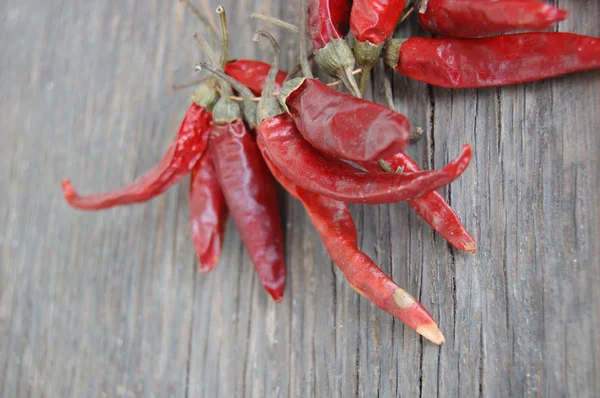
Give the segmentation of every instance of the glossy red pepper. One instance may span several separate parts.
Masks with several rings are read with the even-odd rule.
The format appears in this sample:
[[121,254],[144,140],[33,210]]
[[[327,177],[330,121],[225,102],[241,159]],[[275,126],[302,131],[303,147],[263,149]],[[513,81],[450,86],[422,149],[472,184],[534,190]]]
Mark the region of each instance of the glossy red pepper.
[[356,228],[347,205],[343,202],[307,191],[299,187],[286,177],[269,159],[268,151],[262,147],[263,155],[273,175],[290,194],[301,201],[306,209],[313,224],[319,233],[326,249],[339,269],[343,272],[351,286],[359,293],[383,310],[402,321],[414,330],[436,344],[443,344],[446,340],[431,316],[426,309],[405,290],[400,287],[393,281],[363,252],[359,248]]
[[209,149],[215,163],[218,179],[234,222],[248,252],[263,286],[276,302],[282,301],[285,284],[285,267],[282,231],[274,182],[254,140],[249,133],[243,121],[237,119],[228,121],[218,118],[217,105],[215,109],[215,119],[212,123],[209,144]]
[[[436,231],[455,247],[469,253],[475,253],[477,248],[476,243],[464,227],[458,217],[441,195],[434,191],[418,198],[406,201],[416,213],[422,218]],[[421,170],[416,163],[407,155],[403,153],[398,153],[380,161],[385,165],[386,171],[397,172],[417,172]],[[361,162],[360,165],[373,172],[384,172],[378,162]]]
[[466,144],[459,157],[440,170],[401,174],[374,174],[360,170],[341,160],[322,153],[311,146],[298,132],[289,114],[280,114],[271,118],[263,118],[258,130],[257,137],[259,144],[265,146],[273,163],[293,182],[304,189],[346,202],[375,204],[390,203],[411,199],[431,192],[451,182],[460,176],[469,163],[471,156],[471,148]]
[[349,91],[355,95],[360,97],[360,92],[352,75],[352,71],[355,61],[352,51],[344,38],[348,32],[349,27],[351,0],[310,0],[307,17],[308,32],[311,37],[316,63],[328,74],[341,80]]
[[332,156],[355,161],[377,160],[382,157],[404,150],[410,140],[410,124],[406,117],[383,106],[338,91],[315,79],[291,79],[281,90],[280,101],[283,107],[288,109],[299,131],[306,140],[315,147]]
[[[227,63],[224,70],[226,74],[237,80],[246,86],[256,95],[260,95],[267,75],[270,68],[269,64],[260,61],[248,60],[234,60]],[[283,71],[278,71],[276,76],[275,89],[278,92],[283,84],[287,76],[287,73]]]
[[355,39],[354,48],[354,54],[362,69],[361,78],[359,86],[363,92],[366,85],[368,74],[370,70],[379,58],[383,44],[393,33],[399,21],[406,4],[406,0],[354,0],[352,6],[350,18],[350,27]]
[[424,28],[434,34],[465,38],[494,35],[520,30],[544,30],[551,27],[555,23],[567,18],[568,12],[540,1],[527,0],[425,0],[420,3],[418,15],[420,23]]
[[211,154],[208,150],[192,169],[190,182],[189,203],[192,237],[196,255],[200,264],[201,273],[207,273],[213,269],[220,257],[228,214],[225,199],[218,182],[217,175]]
[[104,209],[119,205],[123,205],[146,201],[164,192],[191,171],[206,149],[208,136],[208,127],[211,120],[211,113],[203,106],[192,103],[189,108],[176,136],[175,140],[169,147],[161,162],[144,175],[126,187],[114,191],[98,194],[82,196],[77,193],[69,180],[63,180],[62,187],[65,200],[73,207],[84,210],[93,210]]
[[600,38],[579,35],[568,33],[525,33],[478,39],[428,38],[412,38],[405,40],[392,39],[387,44],[385,57],[386,63],[405,76],[434,85],[451,88],[474,88],[509,85],[534,81],[582,71],[600,68]]

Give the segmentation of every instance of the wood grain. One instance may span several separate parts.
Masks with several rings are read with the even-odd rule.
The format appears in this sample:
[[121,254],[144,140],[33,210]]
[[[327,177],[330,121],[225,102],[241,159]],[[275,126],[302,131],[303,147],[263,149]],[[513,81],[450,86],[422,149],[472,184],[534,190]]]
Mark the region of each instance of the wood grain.
[[[161,156],[187,108],[190,91],[170,92],[170,84],[196,78],[192,67],[202,57],[190,35],[207,31],[175,0],[74,1],[8,0],[0,3],[0,249],[0,397],[97,397],[332,396],[339,397],[522,396],[600,397],[600,260],[600,213],[598,197],[600,190],[600,72],[593,72],[500,89],[446,91],[393,75],[396,107],[427,133],[409,152],[426,168],[438,167],[457,154],[465,141],[474,145],[474,162],[460,179],[442,191],[478,242],[479,252],[473,256],[454,251],[404,204],[374,207],[352,206],[363,250],[396,281],[420,299],[438,321],[448,341],[442,348],[430,344],[354,292],[329,258],[300,204],[282,194],[289,283],[283,303],[275,306],[262,289],[233,224],[229,223],[223,257],[211,275],[199,275],[189,232],[187,199],[188,179],[150,203],[93,213],[74,211],[63,202],[58,182],[68,176],[84,194],[123,186],[152,166]],[[257,24],[244,16],[257,11],[296,21],[301,2],[270,0],[222,1],[229,12],[232,40],[230,52],[235,57],[270,59],[267,49],[250,41]],[[589,0],[560,0],[553,3],[570,11],[570,18],[556,29],[600,37],[600,2]],[[281,42],[286,68],[296,64],[296,36],[270,27]],[[398,28],[397,37],[424,34],[413,20]],[[383,70],[377,69],[370,93],[379,101]]]

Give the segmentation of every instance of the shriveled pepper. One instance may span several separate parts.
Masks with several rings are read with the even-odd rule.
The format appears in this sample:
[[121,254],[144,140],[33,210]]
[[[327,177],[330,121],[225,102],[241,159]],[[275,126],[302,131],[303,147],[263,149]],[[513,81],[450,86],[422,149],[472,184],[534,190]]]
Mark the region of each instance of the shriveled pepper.
[[275,59],[258,105],[258,119],[257,142],[266,149],[272,161],[281,172],[298,186],[313,192],[346,202],[378,204],[396,202],[421,196],[453,181],[464,171],[471,158],[471,149],[467,144],[459,157],[441,170],[402,174],[373,174],[357,169],[345,162],[317,150],[304,139],[297,130],[290,115],[284,112],[281,106],[273,96],[273,83],[279,63],[279,50],[276,41],[268,32],[258,31],[257,34],[270,39],[275,53]]
[[513,31],[528,31],[545,30],[557,22],[567,18],[568,12],[540,1],[531,0],[420,0],[418,16],[421,25],[433,34],[464,38],[472,38],[482,36],[496,35]]
[[218,182],[217,175],[210,151],[206,151],[202,157],[194,166],[191,173],[189,199],[189,203],[192,238],[197,258],[200,264],[201,273],[207,273],[213,269],[220,257],[228,215],[228,211],[224,196]]
[[[475,253],[477,248],[476,243],[464,227],[458,217],[449,205],[438,192],[434,191],[418,198],[408,200],[407,202],[416,213],[422,218],[436,231],[455,247],[469,253]],[[383,159],[378,162],[361,162],[360,165],[373,172],[395,172],[399,173],[408,172],[418,172],[420,169],[414,160],[404,153],[398,153]]]
[[302,202],[313,224],[319,233],[326,249],[339,269],[343,272],[352,288],[383,310],[402,321],[418,333],[436,344],[444,343],[445,339],[432,317],[424,307],[411,295],[392,280],[363,252],[359,248],[356,228],[347,205],[343,202],[332,199],[300,188],[290,180],[271,162],[266,148],[262,147],[263,155],[272,173],[282,186],[293,196]]
[[216,99],[216,92],[210,83],[201,85],[194,93],[194,101],[189,108],[174,141],[169,147],[161,162],[131,184],[121,189],[109,192],[84,196],[79,195],[72,186],[70,180],[62,180],[62,187],[65,200],[73,207],[84,210],[95,210],[109,208],[115,206],[147,201],[167,190],[190,172],[196,163],[202,156],[207,146],[208,129],[211,118],[210,108]]
[[354,54],[362,69],[359,85],[362,93],[365,89],[369,72],[372,68],[378,59],[385,41],[392,36],[404,9],[406,4],[406,0],[353,0],[350,18],[350,27],[355,39],[354,48]]
[[355,161],[375,160],[404,150],[410,140],[410,124],[406,117],[384,106],[340,92],[315,79],[297,78],[286,82],[279,97],[281,105],[289,111],[299,131],[306,140],[315,147],[332,156]]
[[307,15],[308,32],[311,38],[316,62],[326,73],[342,81],[348,90],[355,96],[361,96],[352,73],[355,61],[353,54],[345,39],[349,29],[351,0],[310,0]]
[[231,92],[227,85],[221,84],[222,96],[214,107],[209,144],[209,151],[213,157],[219,182],[233,220],[254,265],[262,285],[277,303],[282,300],[285,286],[285,267],[282,231],[274,182],[254,140],[242,120],[238,105],[227,98]]
[[549,78],[576,72],[600,68],[600,38],[566,33],[553,33],[535,32],[477,39],[431,38],[410,38],[405,40],[393,39],[388,42],[385,52],[385,61],[398,72],[410,78],[441,87],[456,88],[474,88],[500,86],[523,83]]
[[[224,70],[226,74],[232,77],[246,86],[256,95],[260,95],[263,86],[271,65],[260,61],[250,60],[234,60],[228,62],[225,66]],[[279,91],[287,76],[287,73],[283,71],[278,71],[276,76],[275,85],[275,90]]]
[[324,154],[313,148],[298,132],[290,116],[286,114],[280,114],[270,118],[265,118],[260,125],[257,137],[259,143],[263,140],[273,162],[284,174],[300,187],[335,199],[350,203],[364,203],[373,204],[392,203],[415,198],[426,194],[448,184],[460,176],[468,165],[471,157],[471,147],[465,144],[460,155],[442,169],[401,174],[375,174],[362,171],[341,160]]

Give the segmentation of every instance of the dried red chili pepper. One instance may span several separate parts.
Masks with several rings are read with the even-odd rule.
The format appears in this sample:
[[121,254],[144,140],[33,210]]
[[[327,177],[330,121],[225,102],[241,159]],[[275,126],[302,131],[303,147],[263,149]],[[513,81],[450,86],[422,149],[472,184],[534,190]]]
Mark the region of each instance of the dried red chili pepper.
[[275,53],[275,58],[258,105],[258,121],[257,142],[266,148],[272,161],[282,173],[300,187],[345,202],[378,204],[402,201],[423,195],[451,182],[463,172],[471,159],[471,149],[467,144],[459,157],[441,170],[402,174],[373,174],[359,170],[343,161],[318,151],[303,138],[297,130],[290,115],[284,112],[273,96],[273,83],[279,63],[279,50],[276,41],[268,32],[258,30],[257,34],[270,39]]
[[216,171],[210,151],[207,151],[194,166],[191,173],[189,199],[190,214],[192,237],[193,242],[202,273],[207,273],[213,269],[220,257],[228,214],[226,202],[218,181]]
[[[227,63],[224,69],[225,73],[245,85],[256,95],[260,95],[267,75],[270,68],[269,64],[260,61],[248,60],[234,60]],[[276,77],[275,86],[275,90],[279,91],[287,76],[286,72],[278,71]]]
[[214,107],[209,143],[209,150],[213,157],[219,182],[226,199],[231,215],[251,258],[263,286],[276,302],[282,301],[285,284],[285,267],[282,231],[274,182],[255,142],[241,119],[238,105],[228,99],[231,89],[224,89],[229,86],[221,84],[223,95]]
[[216,99],[216,93],[210,84],[203,84],[195,91],[194,101],[190,106],[176,136],[175,140],[169,147],[161,162],[144,175],[126,187],[113,191],[100,194],[81,196],[76,192],[69,180],[63,180],[62,187],[65,200],[73,207],[84,210],[93,210],[104,209],[119,205],[123,205],[146,201],[164,192],[191,171],[206,149],[208,136],[208,128],[211,118],[210,108]]
[[354,0],[352,4],[352,8],[350,16],[350,27],[355,39],[354,50],[354,54],[362,69],[359,85],[361,92],[364,92],[369,72],[372,68],[378,59],[385,41],[392,36],[404,9],[406,4],[406,0]]
[[600,38],[566,33],[525,33],[479,39],[427,38],[410,38],[406,40],[391,39],[385,49],[386,63],[405,76],[434,85],[451,88],[474,88],[509,85],[534,81],[558,76],[575,72],[600,68]]
[[375,174],[362,171],[341,160],[324,154],[313,148],[298,132],[290,116],[286,114],[280,114],[271,118],[265,118],[260,125],[257,141],[263,140],[273,162],[284,174],[300,187],[344,202],[377,204],[398,202],[422,196],[448,184],[460,176],[469,163],[471,156],[471,147],[465,144],[460,155],[446,166],[439,170],[400,174]]
[[[434,191],[418,198],[406,201],[416,213],[422,218],[436,231],[455,247],[469,253],[475,253],[477,248],[476,243],[464,227],[458,217],[441,195]],[[382,165],[386,172],[417,172],[421,170],[416,163],[407,155],[403,153],[399,153],[381,160],[378,162],[361,162],[360,165],[373,172],[382,172]]]
[[480,0],[476,1],[470,0],[421,0],[418,15],[420,23],[424,28],[434,34],[465,38],[471,38],[482,36],[496,35],[517,30],[543,30],[549,28],[555,23],[567,18],[568,12],[540,1],[530,0]]
[[410,141],[410,124],[406,117],[386,107],[338,91],[315,79],[296,78],[289,81],[282,88],[279,98],[282,106],[288,110],[302,136],[315,147],[332,156],[355,161],[375,160],[404,150]]
[[290,194],[301,201],[306,209],[313,224],[319,233],[326,249],[335,263],[345,275],[350,285],[359,293],[383,310],[402,321],[414,330],[436,344],[443,344],[445,340],[436,323],[426,309],[405,290],[400,287],[393,281],[363,252],[359,249],[356,228],[349,210],[345,203],[307,191],[299,187],[283,175],[270,160],[267,150],[262,147],[263,156],[273,175]]
[[352,73],[355,61],[352,51],[344,38],[348,32],[349,27],[351,0],[310,0],[307,15],[308,32],[311,38],[316,62],[326,73],[342,81],[348,90],[356,96],[361,96]]

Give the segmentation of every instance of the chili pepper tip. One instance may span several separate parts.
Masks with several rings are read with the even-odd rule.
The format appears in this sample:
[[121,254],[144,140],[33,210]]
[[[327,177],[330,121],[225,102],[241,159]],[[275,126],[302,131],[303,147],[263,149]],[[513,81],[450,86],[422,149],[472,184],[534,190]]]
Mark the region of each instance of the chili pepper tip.
[[429,324],[422,325],[416,328],[416,332],[432,342],[439,345],[443,344],[446,341],[444,336],[441,332],[438,327],[434,322]]

